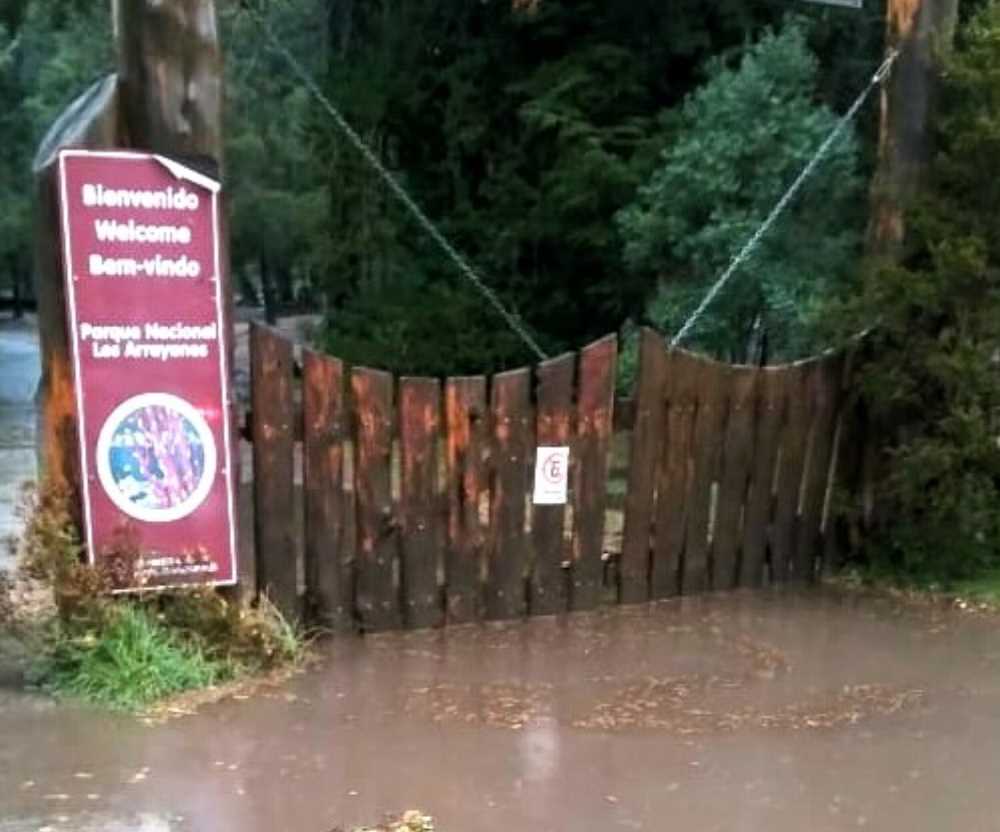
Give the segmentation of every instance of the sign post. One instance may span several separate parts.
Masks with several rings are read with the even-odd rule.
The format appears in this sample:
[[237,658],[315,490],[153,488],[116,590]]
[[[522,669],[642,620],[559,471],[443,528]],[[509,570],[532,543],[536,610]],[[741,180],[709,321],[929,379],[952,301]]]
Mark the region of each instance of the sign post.
[[137,561],[120,590],[193,585],[227,585],[237,582],[235,490],[220,248],[219,183],[165,157],[141,152],[64,150],[59,155],[60,214],[68,316],[78,421],[84,524],[90,562],[96,566],[114,550],[124,531],[137,548]]

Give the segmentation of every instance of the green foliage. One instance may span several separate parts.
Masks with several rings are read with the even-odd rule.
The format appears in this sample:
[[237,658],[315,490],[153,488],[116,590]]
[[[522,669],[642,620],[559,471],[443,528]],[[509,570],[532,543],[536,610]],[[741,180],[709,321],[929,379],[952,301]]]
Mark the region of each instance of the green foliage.
[[[283,0],[262,5],[274,30],[415,198],[480,269],[506,303],[517,309],[552,353],[616,330],[627,317],[639,319],[653,283],[649,271],[626,271],[615,216],[649,177],[665,140],[664,119],[702,79],[701,68],[710,56],[729,54],[781,17],[783,5],[749,0],[678,0],[666,8],[661,0],[545,0],[539,4],[471,3],[466,0],[375,0],[365,3]],[[352,360],[414,370],[417,354],[430,356],[421,372],[482,370],[531,360],[524,347],[497,335],[505,326],[388,193],[281,58],[269,48],[239,4],[220,4],[221,33],[226,54],[226,185],[232,235],[231,261],[240,296],[248,303],[264,303],[270,317],[291,308],[325,314],[328,342],[349,349]],[[57,114],[113,63],[108,1],[14,0],[0,11],[0,146],[0,283],[17,274],[24,285],[30,271],[30,161],[36,144]],[[805,10],[816,23],[810,39],[824,55],[818,85],[822,99],[838,104],[869,68],[880,45],[867,21],[859,33],[857,13],[818,8]],[[410,338],[398,355],[387,338],[400,329]],[[377,325],[358,312],[380,309]],[[438,317],[444,303],[456,309]],[[418,306],[398,303],[404,295]]]
[[29,484],[23,487],[18,507],[18,515],[23,524],[23,533],[17,538],[11,540],[12,553],[17,559],[19,570],[27,579],[37,581],[52,588],[55,602],[62,608],[70,608],[79,598],[92,596],[106,588],[103,577],[85,565],[82,560],[85,551],[71,508],[74,499],[67,489],[48,483],[39,485]]
[[36,144],[62,109],[102,73],[111,69],[113,45],[110,36],[110,5],[106,3],[76,3],[69,0],[26,0],[16,4],[6,26],[0,19],[0,146],[5,150],[0,156],[0,263],[0,285],[9,284],[15,275],[24,283],[28,283],[31,267],[32,178],[31,164]]
[[[27,144],[25,126],[21,121],[19,109],[16,105],[5,108],[0,103],[0,136],[6,136],[15,150],[14,154],[6,153],[0,156],[0,204],[6,207],[0,213],[0,262],[15,257],[21,257],[27,252],[22,241],[28,229],[29,202],[18,195],[25,182],[25,172],[17,169],[25,161],[20,150]],[[16,57],[21,42],[0,23],[0,102],[15,102],[19,100],[22,92],[17,74]]]
[[0,622],[31,647],[31,678],[54,693],[78,696],[100,704],[129,709],[139,708],[175,693],[299,662],[305,655],[305,636],[265,598],[252,607],[229,601],[214,590],[197,588],[149,593],[131,597],[111,596],[109,590],[127,583],[140,552],[126,528],[100,557],[100,568],[88,566],[71,509],[70,494],[49,484],[26,490],[22,506],[25,528],[16,549],[21,577],[49,591],[57,614],[35,600],[32,609],[20,609],[6,584],[0,583]]
[[265,597],[252,606],[231,602],[213,589],[194,589],[151,596],[143,601],[144,607],[172,632],[183,634],[185,638],[193,640],[208,657],[237,673],[255,673],[298,662],[304,658],[306,639],[300,628],[285,619],[276,606]]
[[981,604],[985,604],[994,609],[1000,609],[1000,569],[995,568],[978,575],[974,578],[958,581],[952,588],[953,592],[960,598]]
[[[729,0],[709,8],[689,0],[666,12],[658,1],[644,0],[628,4],[550,0],[525,9],[506,3],[472,4],[459,0],[412,0],[406,3],[355,4],[350,37],[338,38],[328,72],[328,92],[417,200],[481,270],[506,303],[516,308],[552,353],[617,329],[625,318],[640,311],[649,285],[647,277],[621,268],[621,242],[612,219],[649,172],[660,110],[678,100],[689,87],[700,61],[713,51],[737,44],[756,26],[775,15],[743,0]],[[397,369],[412,366],[413,348],[398,363],[383,333],[414,330],[412,318],[427,319],[418,326],[432,360],[421,370],[476,371],[532,360],[522,345],[513,353],[497,339],[505,326],[358,162],[328,126],[316,125],[331,165],[334,245],[329,268],[327,344],[351,343],[352,358]],[[400,294],[424,298],[425,311],[397,302]],[[377,324],[355,314],[359,308],[381,310]],[[458,305],[455,316],[442,311],[437,299]],[[420,292],[403,292],[408,283]]]
[[848,329],[879,316],[869,343],[870,358],[862,369],[863,391],[873,422],[872,435],[882,438],[882,468],[877,483],[878,522],[864,554],[874,569],[916,579],[950,580],[1000,562],[1000,444],[996,409],[1000,399],[998,321],[1000,317],[1000,235],[994,217],[1000,189],[1000,3],[990,2],[962,30],[955,53],[944,62],[945,77],[938,120],[938,155],[925,195],[907,217],[907,254],[901,265],[873,266],[861,294],[848,309]]
[[[789,21],[779,34],[768,32],[742,56],[737,67],[713,58],[705,85],[690,95],[668,125],[669,141],[660,165],[633,203],[617,217],[626,242],[625,258],[631,269],[659,280],[660,287],[647,309],[647,317],[667,333],[677,330],[730,260],[761,223],[836,124],[837,116],[825,106],[815,104],[819,64],[808,48],[802,25]],[[753,337],[765,331],[773,358],[797,357],[814,349],[812,320],[820,300],[850,280],[859,252],[863,197],[858,171],[858,144],[849,129],[778,223],[709,310],[695,332],[694,345],[730,360],[746,361]]]
[[[222,36],[228,68],[227,79],[225,148],[227,172],[226,185],[232,232],[231,259],[242,301],[255,305],[263,303],[272,319],[282,307],[316,295],[329,199],[324,162],[310,135],[316,106],[300,82],[262,38],[251,19],[232,10],[222,14]],[[323,17],[323,3],[319,0],[290,0],[276,5],[272,28],[315,72],[322,68],[324,44],[312,22]]]
[[[376,285],[367,285],[345,302],[343,307],[329,317],[320,338],[325,349],[351,362],[392,369],[403,374],[441,375],[460,373],[475,374],[508,367],[524,358],[523,346],[513,333],[496,322],[495,313],[465,289],[442,282],[396,276]],[[492,337],[483,337],[487,331]]]
[[230,677],[232,672],[222,663],[208,658],[195,641],[182,640],[177,633],[160,623],[145,609],[127,603],[108,608],[92,630],[58,623],[52,635],[50,651],[35,668],[36,680],[50,690],[114,708],[129,710],[139,709],[165,697],[196,688],[206,687]]
[[640,330],[631,320],[627,320],[623,325],[619,334],[619,351],[618,364],[616,372],[616,387],[619,394],[625,396],[633,395],[639,370],[639,338]]
[[[617,242],[609,218],[637,184],[629,162],[644,134],[634,114],[650,109],[648,93],[636,79],[635,62],[621,45],[598,41],[599,34],[611,40],[621,33],[587,26],[571,53],[540,49],[536,39],[558,40],[581,26],[555,1],[536,16],[523,15],[502,4],[451,3],[413,2],[355,16],[355,37],[364,37],[367,49],[350,48],[331,66],[330,93],[386,164],[484,274],[508,306],[516,308],[551,350],[616,327],[625,309],[641,297],[641,287],[606,278],[617,262]],[[331,267],[329,343],[350,343],[353,357],[395,369],[411,368],[415,348],[430,357],[422,371],[477,371],[532,360],[524,346],[509,338],[502,320],[356,159],[333,134],[329,139],[336,180],[331,189],[338,238]],[[399,354],[384,350],[382,332],[416,332],[429,339],[424,347],[408,340]],[[357,310],[377,310],[378,322],[364,321]]]
[[229,602],[212,590],[177,590],[141,598],[115,599],[97,594],[81,600],[69,612],[45,623],[29,674],[34,683],[56,694],[77,697],[102,705],[131,710],[142,708],[174,694],[297,663],[304,657],[305,641],[300,631],[289,623],[266,598],[253,609]]

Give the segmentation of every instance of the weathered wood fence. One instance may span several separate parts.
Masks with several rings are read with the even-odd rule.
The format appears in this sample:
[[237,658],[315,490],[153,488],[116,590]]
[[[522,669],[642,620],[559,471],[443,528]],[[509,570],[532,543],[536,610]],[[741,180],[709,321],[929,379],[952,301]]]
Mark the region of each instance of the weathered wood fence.
[[[252,390],[248,434],[252,441],[255,562],[251,580],[286,612],[312,617],[336,629],[383,630],[591,609],[603,603],[638,602],[688,593],[813,577],[830,545],[824,522],[832,481],[847,361],[839,354],[776,368],[733,367],[667,348],[658,334],[643,331],[635,400],[615,403],[617,344],[614,336],[537,366],[494,375],[453,378],[400,378],[303,349],[299,358],[292,344],[267,328],[254,327],[251,337]],[[570,498],[566,506],[532,506],[531,491],[536,446],[571,446]]]

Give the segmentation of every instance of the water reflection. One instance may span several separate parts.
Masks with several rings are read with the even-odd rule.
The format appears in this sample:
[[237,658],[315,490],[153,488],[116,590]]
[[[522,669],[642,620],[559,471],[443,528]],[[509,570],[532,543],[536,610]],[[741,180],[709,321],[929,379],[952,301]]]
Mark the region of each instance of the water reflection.
[[554,719],[546,718],[527,724],[520,733],[518,747],[524,779],[528,781],[544,781],[552,779],[558,770],[560,759],[560,736],[558,724]]

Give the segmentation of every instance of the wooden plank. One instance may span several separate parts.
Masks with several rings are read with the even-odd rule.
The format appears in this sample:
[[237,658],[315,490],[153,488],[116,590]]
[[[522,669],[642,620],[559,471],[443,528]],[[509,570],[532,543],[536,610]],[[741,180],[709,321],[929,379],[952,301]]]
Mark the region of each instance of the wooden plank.
[[396,564],[398,523],[394,517],[391,486],[392,420],[393,379],[390,374],[364,368],[355,368],[351,375],[355,437],[355,472],[357,516],[358,553],[356,565],[357,596],[356,604],[362,627],[366,630],[382,630],[398,628],[402,625],[401,609],[394,575]]
[[301,616],[298,588],[294,501],[294,407],[292,386],[293,356],[292,344],[265,327],[253,326],[250,339],[251,359],[255,534],[258,590],[272,601],[284,615],[295,621]]
[[758,587],[762,585],[765,571],[768,540],[773,508],[773,489],[785,400],[784,390],[786,375],[782,368],[763,368],[757,371],[754,452],[744,518],[739,582],[741,586]]
[[[564,566],[568,554],[564,539],[565,506],[535,506],[532,510],[532,538],[534,558],[531,575],[530,610],[533,615],[553,614],[567,610],[569,595],[569,575]],[[572,402],[575,362],[575,354],[568,354],[538,365],[536,445],[561,447],[570,445],[573,426]]]
[[723,441],[726,415],[725,402],[726,366],[702,359],[698,376],[697,395],[698,399],[693,432],[693,468],[687,515],[687,527],[682,566],[681,589],[684,594],[693,594],[706,590],[712,585],[709,567],[709,532],[713,495],[713,485],[717,479]]
[[494,376],[492,390],[493,490],[491,508],[491,541],[489,549],[486,595],[486,616],[491,619],[507,619],[522,616],[527,611],[525,576],[528,540],[525,532],[526,498],[532,429],[530,393],[531,371],[525,368]]
[[404,609],[404,624],[411,628],[439,627],[444,622],[444,607],[441,590],[438,584],[439,560],[443,557],[444,519],[438,495],[438,442],[441,424],[441,385],[437,380],[425,378],[405,378],[400,380],[399,399],[399,416],[402,462],[401,499],[402,534],[401,557],[401,587]]
[[446,579],[447,618],[450,623],[460,623],[474,620],[481,614],[483,600],[480,571],[484,548],[485,531],[480,520],[479,511],[480,496],[488,487],[483,461],[488,422],[486,400],[486,379],[482,376],[448,379],[445,393],[445,408],[447,432],[446,459],[448,478],[447,489],[449,510]]
[[727,407],[726,428],[722,458],[712,551],[713,589],[729,589],[738,585],[738,557],[742,535],[742,525],[754,451],[754,432],[757,371],[748,367],[731,367],[727,373]]
[[784,371],[787,375],[785,421],[782,434],[774,519],[771,540],[771,567],[772,579],[776,582],[787,580],[792,569],[802,481],[812,410],[809,394],[809,378],[816,365],[815,361],[789,366]]
[[809,384],[813,411],[811,440],[803,487],[802,512],[797,532],[795,561],[797,573],[805,580],[813,580],[816,575],[816,566],[822,552],[821,527],[825,500],[829,481],[831,461],[843,380],[845,361],[843,353],[824,358],[810,375]]
[[636,391],[635,418],[631,444],[621,563],[621,600],[625,603],[636,603],[649,600],[651,596],[652,536],[655,500],[657,464],[661,457],[667,418],[666,404],[667,354],[663,338],[653,330],[644,327],[640,337],[639,373]]
[[350,548],[345,533],[346,507],[343,478],[344,446],[345,433],[344,368],[340,360],[308,350],[303,351],[303,399],[305,542],[305,564],[306,592],[312,615],[325,627],[338,631],[350,629],[353,624],[353,597],[345,560]]
[[612,434],[617,342],[616,336],[609,336],[584,348],[580,356],[575,457],[574,524],[574,556],[572,566],[571,608],[575,610],[593,609],[599,603],[603,584],[603,552],[609,447]]
[[675,350],[668,353],[666,373],[666,428],[661,455],[658,464],[655,533],[651,586],[652,597],[656,599],[674,596],[680,591],[680,564],[686,536],[688,501],[691,483],[694,420],[697,398],[697,379],[703,363],[687,353]]

